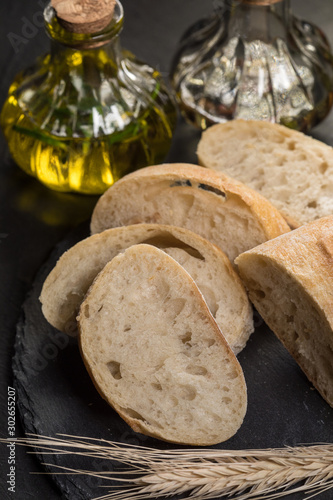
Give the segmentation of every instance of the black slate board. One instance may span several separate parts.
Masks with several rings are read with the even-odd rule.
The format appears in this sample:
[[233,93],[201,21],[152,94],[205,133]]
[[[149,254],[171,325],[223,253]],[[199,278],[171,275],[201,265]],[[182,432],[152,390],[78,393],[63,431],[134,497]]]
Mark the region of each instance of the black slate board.
[[[177,447],[136,433],[100,398],[83,365],[76,340],[68,337],[51,327],[43,317],[38,298],[45,278],[63,252],[88,235],[88,224],[80,226],[58,245],[36,277],[33,287],[24,304],[22,319],[18,324],[13,369],[18,398],[18,408],[26,432],[55,437],[57,433],[111,440],[125,443],[138,444],[163,449]],[[245,349],[238,357],[244,371],[248,389],[248,411],[242,427],[233,438],[214,448],[241,449],[292,446],[322,442],[333,442],[333,410],[313,388],[297,365],[259,316],[255,313],[256,330]],[[53,475],[54,480],[67,500],[87,500],[106,493],[105,489],[97,488],[102,484],[100,480],[82,476],[65,476]],[[79,457],[59,455],[40,455],[40,461],[78,469],[88,469],[87,462]],[[89,463],[93,470],[102,470],[111,464],[95,460]],[[318,500],[332,500],[332,489],[318,496]],[[297,500],[305,497],[300,493],[285,497]]]

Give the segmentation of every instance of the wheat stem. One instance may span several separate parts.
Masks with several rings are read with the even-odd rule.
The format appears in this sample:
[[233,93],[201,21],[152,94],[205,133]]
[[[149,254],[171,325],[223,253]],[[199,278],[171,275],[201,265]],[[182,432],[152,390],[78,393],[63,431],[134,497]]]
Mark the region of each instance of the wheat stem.
[[[81,474],[119,482],[123,486],[119,491],[113,487],[113,491],[94,500],[143,500],[160,498],[177,495],[187,495],[186,498],[194,500],[207,500],[227,495],[235,500],[272,500],[291,493],[304,492],[316,495],[333,487],[333,444],[326,444],[258,450],[222,450],[214,449],[161,450],[140,446],[130,445],[97,439],[64,435],[57,438],[29,435],[29,437],[15,440],[18,444],[37,449],[44,454],[63,454],[78,455],[96,459],[110,460],[110,470],[101,472],[96,471],[72,469],[51,464],[46,464],[59,471],[54,474]],[[113,468],[114,461],[127,466],[126,471]],[[9,442],[5,438],[1,442]]]

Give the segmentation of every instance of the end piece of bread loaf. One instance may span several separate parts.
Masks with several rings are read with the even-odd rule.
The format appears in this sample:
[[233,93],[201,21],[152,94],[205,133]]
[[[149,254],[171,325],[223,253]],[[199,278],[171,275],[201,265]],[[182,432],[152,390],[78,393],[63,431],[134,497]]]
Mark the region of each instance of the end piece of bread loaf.
[[79,315],[80,345],[84,362],[97,388],[102,396],[135,431],[172,442],[195,445],[212,445],[226,440],[236,433],[244,418],[247,404],[246,387],[242,369],[216,324],[200,292],[189,274],[171,257],[164,252],[150,245],[137,245],[131,247],[108,263],[95,280],[81,306]]
[[252,310],[243,285],[225,254],[217,247],[198,235],[184,228],[154,224],[138,224],[131,226],[125,226],[104,231],[79,242],[61,256],[56,265],[46,279],[42,289],[40,299],[44,316],[53,326],[71,335],[77,334],[76,317],[80,305],[88,289],[97,275],[112,258],[133,244],[146,243],[162,249],[180,263],[189,273],[196,282],[221,330],[235,353],[239,353],[254,330]]
[[139,223],[152,223],[169,224],[186,228],[195,232],[220,247],[227,255],[231,261],[240,253],[289,230],[288,226],[277,210],[264,198],[251,189],[238,182],[205,168],[188,164],[165,164],[157,166],[147,167],[126,176],[118,181],[101,196],[93,212],[91,223],[91,233],[98,233],[108,228]]
[[285,217],[293,227],[333,214],[333,148],[300,132],[292,130],[284,126],[267,122],[235,120],[227,123],[215,125],[203,132],[197,151],[199,163],[204,166],[226,174],[246,184],[267,198]]
[[333,407],[333,309],[332,305],[333,289],[333,215],[308,224],[288,234],[281,236],[243,254],[236,259],[240,274],[248,288],[250,298],[264,320],[286,347],[310,380],[329,404]]

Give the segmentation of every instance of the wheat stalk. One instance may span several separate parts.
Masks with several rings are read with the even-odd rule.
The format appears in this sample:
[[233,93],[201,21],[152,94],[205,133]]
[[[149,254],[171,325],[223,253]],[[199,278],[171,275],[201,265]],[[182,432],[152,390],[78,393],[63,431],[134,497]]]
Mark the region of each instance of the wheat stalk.
[[235,500],[270,500],[298,492],[305,492],[315,496],[333,487],[333,445],[329,444],[257,450],[219,450],[209,449],[159,450],[141,446],[129,445],[103,440],[63,435],[58,438],[30,435],[30,437],[17,439],[15,443],[41,450],[45,454],[69,454],[101,459],[128,465],[126,470],[113,470],[101,472],[71,469],[51,464],[44,464],[56,468],[58,474],[84,474],[120,482],[122,488],[99,497],[94,500],[142,500],[180,495],[186,495],[187,499],[204,500],[222,497],[226,495]]

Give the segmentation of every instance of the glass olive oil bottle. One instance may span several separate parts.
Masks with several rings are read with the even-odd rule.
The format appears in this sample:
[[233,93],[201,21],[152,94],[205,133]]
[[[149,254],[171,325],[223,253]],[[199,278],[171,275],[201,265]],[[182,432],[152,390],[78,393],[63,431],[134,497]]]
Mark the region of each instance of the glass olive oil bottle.
[[136,169],[162,161],[169,149],[176,120],[176,110],[171,97],[159,73],[146,64],[139,61],[130,52],[121,49],[119,38],[123,23],[123,11],[121,3],[116,0],[112,18],[101,31],[85,33],[71,31],[58,17],[55,9],[49,4],[44,13],[46,30],[51,39],[51,51],[34,65],[17,76],[9,89],[9,94],[1,113],[1,123],[13,159],[27,173],[35,177],[52,189],[90,194],[100,194],[122,176]]
[[174,58],[171,72],[172,82],[182,113],[188,121],[201,129],[205,129],[215,123],[226,122],[233,119],[262,120],[279,123],[298,130],[308,131],[326,117],[332,106],[333,100],[333,58],[328,40],[321,29],[309,22],[298,19],[293,15],[289,0],[229,0],[224,2],[209,16],[199,21],[187,30],[180,42],[178,50]]

